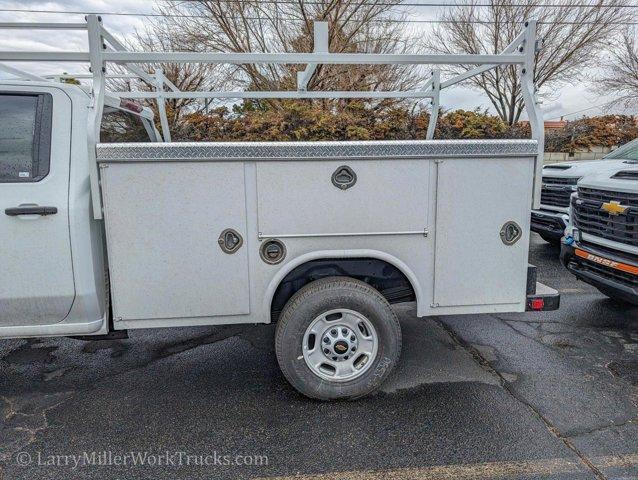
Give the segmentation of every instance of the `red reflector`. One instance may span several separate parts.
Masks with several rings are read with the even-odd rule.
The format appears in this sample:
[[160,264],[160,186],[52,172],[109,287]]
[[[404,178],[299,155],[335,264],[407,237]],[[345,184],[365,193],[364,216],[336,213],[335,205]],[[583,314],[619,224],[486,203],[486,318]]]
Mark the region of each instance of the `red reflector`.
[[532,310],[537,311],[543,310],[544,306],[544,299],[542,298],[535,298],[531,299],[531,305],[530,305]]

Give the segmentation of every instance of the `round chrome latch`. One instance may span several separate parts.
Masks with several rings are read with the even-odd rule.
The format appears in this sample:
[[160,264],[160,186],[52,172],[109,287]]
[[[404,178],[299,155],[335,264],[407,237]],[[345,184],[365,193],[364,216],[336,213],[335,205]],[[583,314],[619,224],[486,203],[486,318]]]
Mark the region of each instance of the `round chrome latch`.
[[243,239],[241,235],[235,229],[229,228],[223,231],[220,235],[218,239],[218,243],[223,252],[229,254],[233,254],[239,250],[243,244]]
[[267,239],[262,245],[260,249],[260,255],[263,261],[267,263],[272,265],[280,263],[285,257],[286,253],[286,249],[284,244],[280,240],[274,239]]
[[500,237],[504,244],[509,246],[514,244],[521,238],[522,234],[522,230],[520,226],[516,222],[512,221],[507,221],[503,226],[500,231]]

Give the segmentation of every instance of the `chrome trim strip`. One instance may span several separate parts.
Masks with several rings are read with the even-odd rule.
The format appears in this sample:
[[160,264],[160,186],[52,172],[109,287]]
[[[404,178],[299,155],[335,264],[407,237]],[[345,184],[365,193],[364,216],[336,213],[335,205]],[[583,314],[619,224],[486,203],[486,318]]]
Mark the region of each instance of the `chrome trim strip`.
[[310,233],[288,234],[267,234],[260,232],[258,234],[258,238],[260,241],[266,239],[297,238],[329,237],[339,237],[368,236],[378,236],[401,235],[420,235],[424,237],[427,237],[429,233],[427,229],[416,231],[406,231],[384,232],[359,232],[337,233]]

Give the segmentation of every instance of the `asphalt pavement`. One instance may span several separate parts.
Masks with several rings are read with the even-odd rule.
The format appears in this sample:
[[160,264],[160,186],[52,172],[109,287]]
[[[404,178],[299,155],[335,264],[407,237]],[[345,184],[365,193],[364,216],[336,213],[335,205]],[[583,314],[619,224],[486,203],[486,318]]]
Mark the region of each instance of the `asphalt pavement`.
[[128,340],[89,342],[62,338],[0,341],[0,479],[145,478],[165,479],[190,478],[237,479],[241,478],[366,479],[459,478],[638,479],[638,309],[614,303],[584,283],[578,282],[559,265],[557,249],[533,236],[530,261],[539,267],[539,280],[562,291],[562,308],[556,312],[497,315],[477,315],[416,319],[414,304],[397,306],[404,334],[404,347],[399,368],[378,394],[353,402],[322,403],[305,399],[288,385],[277,368],[272,345],[273,326],[242,326],[134,331]]

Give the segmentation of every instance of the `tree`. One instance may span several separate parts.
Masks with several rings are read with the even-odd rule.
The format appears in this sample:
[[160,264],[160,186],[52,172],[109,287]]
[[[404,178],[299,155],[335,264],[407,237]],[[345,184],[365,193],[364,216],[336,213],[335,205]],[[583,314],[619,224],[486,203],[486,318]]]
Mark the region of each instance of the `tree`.
[[594,147],[602,147],[613,148],[624,144],[638,137],[638,127],[634,117],[623,115],[605,115],[594,117],[585,117],[573,121],[569,121],[563,129],[548,132],[546,139],[546,151],[561,152],[590,151]]
[[[436,53],[457,53],[484,54],[499,53],[521,32],[524,20],[538,19],[538,38],[543,39],[543,47],[536,53],[535,60],[534,80],[540,94],[549,96],[551,91],[562,84],[571,83],[583,77],[583,70],[597,64],[600,52],[620,30],[623,24],[631,20],[633,15],[627,0],[611,0],[585,6],[582,0],[554,0],[549,6],[542,0],[520,0],[505,3],[501,0],[469,0],[471,5],[455,6],[446,9],[439,18],[445,22],[434,27],[431,34],[425,41],[427,49]],[[498,115],[510,126],[519,120],[524,108],[518,73],[516,66],[503,66],[486,72],[467,81],[472,87],[484,91]],[[460,73],[473,67],[462,66],[447,69],[451,73]]]
[[[313,19],[330,22],[329,47],[331,52],[345,53],[349,52],[398,53],[406,51],[409,43],[400,24],[383,21],[396,18],[392,3],[376,0],[326,0],[274,2],[261,2],[257,0],[247,0],[232,2],[221,0],[192,0],[183,2],[167,1],[161,2],[158,8],[163,15],[164,29],[178,48],[184,50],[215,52],[311,52],[313,44]],[[412,88],[418,83],[411,66],[357,65],[324,65],[318,67],[309,82],[309,88],[332,90],[387,90]],[[296,72],[302,69],[302,65],[244,64],[223,67],[226,87],[253,90],[288,90],[296,88]],[[255,103],[267,104],[272,108],[280,108],[283,102],[267,101]],[[342,107],[349,102],[321,102]],[[396,101],[379,102],[383,106],[393,105]]]
[[[325,109],[320,103],[304,102],[282,102],[283,109],[272,109],[236,108],[232,111],[225,107],[219,108],[209,114],[197,113],[185,116],[175,136],[178,140],[239,141],[273,141],[362,140],[392,140],[425,139],[430,115],[424,109],[414,109],[402,104],[380,110],[374,115],[370,115],[369,109],[360,100],[351,102],[342,109]],[[436,137],[440,139],[517,138],[529,136],[529,128],[509,127],[498,117],[477,109],[473,111],[457,110],[443,113],[437,122]]]
[[602,73],[598,78],[596,83],[600,92],[604,94],[612,94],[616,97],[611,103],[621,104],[627,107],[635,107],[638,103],[638,44],[636,40],[637,30],[632,28],[624,31],[620,40],[612,47],[609,58],[603,62],[603,68]]
[[219,108],[209,114],[198,113],[186,116],[175,138],[180,139],[218,141],[285,141],[362,140],[402,139],[425,138],[429,115],[423,111],[415,112],[406,105],[397,105],[379,110],[375,115],[371,115],[368,107],[360,100],[353,100],[340,109],[328,109],[318,102],[283,101],[279,109],[265,109],[239,108],[232,111],[225,107]]
[[458,110],[449,112],[442,116],[438,127],[441,138],[463,138],[467,139],[490,138],[500,138],[505,136],[508,131],[508,126],[498,117],[490,115],[485,111],[477,109],[472,111]]
[[[159,64],[143,64],[139,66],[150,75],[154,75],[157,69],[161,69],[165,77],[181,91],[215,90],[224,83],[220,66],[202,63],[184,64],[164,62]],[[130,38],[123,42],[132,50],[141,50],[153,52],[185,50],[189,50],[169,28],[168,21],[162,17],[155,21],[150,23],[144,30],[138,31]],[[171,130],[181,121],[184,115],[205,109],[205,103],[198,99],[185,98],[183,99],[169,99],[165,100],[167,116]],[[115,78],[109,80],[109,88],[113,90],[126,91],[136,89],[142,91],[156,91],[156,85],[142,79],[127,79]],[[156,101],[141,102],[155,111],[155,121],[159,124]],[[125,69],[116,67],[116,73],[127,73]],[[138,128],[137,122],[133,121],[129,128]],[[163,89],[168,91],[168,86]]]
[[[232,1],[222,0],[158,0],[157,9],[161,16],[154,18],[146,29],[138,32],[127,44],[132,50],[226,52],[244,53],[253,52],[311,52],[313,48],[313,20],[329,21],[329,47],[332,52],[403,53],[412,43],[405,36],[400,24],[386,21],[397,18],[391,4],[384,0],[327,0],[272,2],[253,0]],[[296,73],[306,65],[247,64],[235,65],[221,65],[163,63],[158,65],[148,64],[142,66],[149,74],[161,66],[166,77],[182,91],[206,90],[296,90]],[[309,80],[308,89],[343,90],[405,90],[415,88],[419,82],[412,65],[319,65]],[[175,99],[165,102],[171,133],[177,133],[184,116],[227,105],[227,101],[203,101],[199,99]],[[244,100],[242,108],[277,110],[292,107],[294,101],[266,100]],[[120,80],[112,80],[114,89],[129,90],[132,86],[143,91],[155,90],[155,85],[141,80]],[[320,105],[325,109],[344,109],[352,100],[305,100],[299,102]],[[363,100],[373,112],[399,104],[401,99]],[[155,101],[143,102],[155,110]]]

